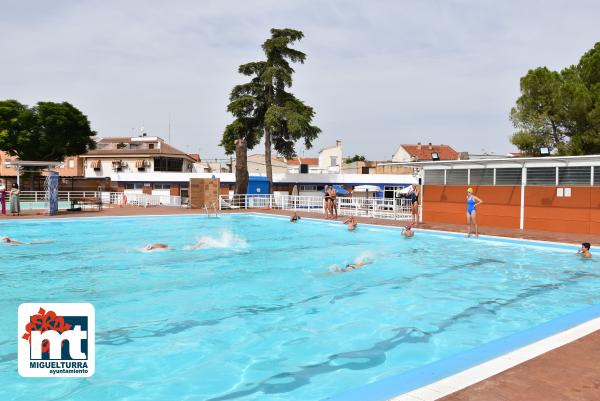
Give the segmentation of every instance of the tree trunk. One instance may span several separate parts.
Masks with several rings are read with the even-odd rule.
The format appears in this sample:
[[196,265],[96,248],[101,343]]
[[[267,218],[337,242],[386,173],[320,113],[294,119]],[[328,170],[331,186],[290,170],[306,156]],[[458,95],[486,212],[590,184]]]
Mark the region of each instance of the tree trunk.
[[247,155],[247,145],[246,140],[241,138],[236,140],[236,175],[235,194],[247,194],[248,182]]
[[265,141],[265,162],[269,188],[269,194],[273,193],[272,188],[273,179],[272,174],[271,151],[271,135],[268,129],[264,129]]

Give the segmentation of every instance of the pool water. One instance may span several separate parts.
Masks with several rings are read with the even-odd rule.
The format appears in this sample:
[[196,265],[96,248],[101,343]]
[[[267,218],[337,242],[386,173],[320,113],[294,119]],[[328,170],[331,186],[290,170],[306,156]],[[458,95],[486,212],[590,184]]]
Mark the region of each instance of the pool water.
[[[398,230],[364,225],[349,233],[342,224],[305,220],[292,224],[280,217],[242,214],[208,218],[204,216],[186,216],[36,220],[0,223],[0,233],[22,241],[54,240],[49,244],[22,246],[2,245],[0,308],[0,400],[267,400],[317,400],[413,369],[600,302],[600,263],[579,259],[572,250],[492,240],[477,240],[439,233],[418,231],[413,239],[401,239]],[[91,302],[96,310],[96,374],[89,379],[22,379],[17,372],[17,306],[31,301],[58,302]],[[177,250],[142,252],[144,244],[164,242]],[[364,268],[338,274],[337,269],[355,261],[372,262]],[[205,246],[199,250],[188,249],[200,239]]]

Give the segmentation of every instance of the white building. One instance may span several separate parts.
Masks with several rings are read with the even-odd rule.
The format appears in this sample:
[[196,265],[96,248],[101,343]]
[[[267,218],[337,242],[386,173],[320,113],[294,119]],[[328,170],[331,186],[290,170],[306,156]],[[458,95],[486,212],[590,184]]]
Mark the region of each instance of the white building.
[[[83,170],[85,178],[110,178],[112,182],[120,183],[121,190],[158,195],[179,195],[187,190],[187,178],[182,180],[181,185],[175,183],[171,184],[152,182],[148,179],[156,173],[170,172],[175,173],[193,173],[198,165],[199,160],[171,146],[158,137],[145,135],[138,137],[108,137],[97,140],[96,148],[81,156],[83,160]],[[136,182],[123,180],[122,176],[134,176],[149,177]]]
[[336,140],[336,145],[322,149],[319,153],[319,168],[325,173],[340,173],[343,160],[342,144],[340,140]]

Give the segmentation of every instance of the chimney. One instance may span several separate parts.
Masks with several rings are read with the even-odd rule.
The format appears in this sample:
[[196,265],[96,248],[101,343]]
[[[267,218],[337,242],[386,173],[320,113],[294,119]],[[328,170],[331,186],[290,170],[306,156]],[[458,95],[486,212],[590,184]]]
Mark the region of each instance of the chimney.
[[432,144],[433,143],[429,142],[428,147],[429,150],[432,150]]
[[336,140],[336,147],[341,147],[341,140]]
[[421,150],[422,146],[421,147],[421,142],[418,142],[417,145],[417,150]]

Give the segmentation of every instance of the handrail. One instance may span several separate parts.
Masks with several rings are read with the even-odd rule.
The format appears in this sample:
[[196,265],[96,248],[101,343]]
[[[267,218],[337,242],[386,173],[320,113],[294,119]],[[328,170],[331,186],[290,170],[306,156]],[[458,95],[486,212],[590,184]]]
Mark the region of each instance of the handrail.
[[[274,209],[325,213],[324,197],[320,196],[272,195],[220,195],[219,209]],[[411,200],[402,198],[396,199],[374,198],[344,197],[338,197],[336,201],[338,215],[362,216],[398,220],[412,221]]]
[[[58,202],[70,202],[79,198],[95,198],[100,200],[104,205],[123,205],[123,192],[97,191],[58,191]],[[142,206],[146,207],[151,206],[166,206],[179,207],[182,205],[180,196],[164,195],[138,194],[126,193],[127,205]],[[20,191],[20,201],[23,209],[42,209],[47,207],[47,191]]]

